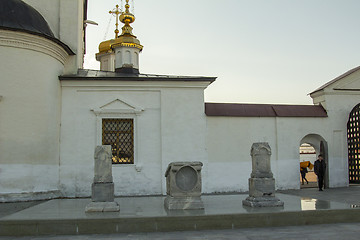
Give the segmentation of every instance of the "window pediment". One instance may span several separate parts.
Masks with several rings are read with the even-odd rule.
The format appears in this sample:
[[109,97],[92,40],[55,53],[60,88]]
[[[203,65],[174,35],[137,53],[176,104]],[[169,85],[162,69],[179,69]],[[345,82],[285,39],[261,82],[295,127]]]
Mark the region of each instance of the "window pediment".
[[117,98],[106,102],[106,103],[91,109],[96,115],[105,114],[138,114],[144,111],[144,108],[143,108],[132,103],[126,100],[120,99],[121,98]]

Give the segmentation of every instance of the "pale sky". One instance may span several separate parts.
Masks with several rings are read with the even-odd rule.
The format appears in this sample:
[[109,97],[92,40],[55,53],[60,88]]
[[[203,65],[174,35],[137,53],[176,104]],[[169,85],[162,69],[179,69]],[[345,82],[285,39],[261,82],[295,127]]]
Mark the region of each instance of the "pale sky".
[[[140,73],[218,77],[205,91],[205,102],[231,102],[244,103],[311,104],[312,100],[308,94],[325,83],[353,68],[360,65],[360,0],[206,0],[134,0],[134,11],[136,19],[132,25],[133,33],[137,36],[144,48],[140,56]],[[99,69],[99,63],[94,59],[100,42],[114,38],[115,20],[108,12],[121,4],[121,0],[89,0],[88,19],[98,22],[98,26],[88,25],[87,30],[87,53],[85,57],[85,68]]]

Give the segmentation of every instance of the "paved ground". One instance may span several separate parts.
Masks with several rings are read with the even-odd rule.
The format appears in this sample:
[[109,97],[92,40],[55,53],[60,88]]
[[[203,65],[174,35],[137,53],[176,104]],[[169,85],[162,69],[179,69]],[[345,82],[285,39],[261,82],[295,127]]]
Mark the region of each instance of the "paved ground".
[[24,202],[6,203],[0,203],[0,218],[6,216],[20,211],[25,209],[39,204],[44,202],[46,201],[30,201],[28,202]]
[[[269,228],[248,228],[229,230],[192,231],[176,232],[154,233],[111,234],[107,235],[83,235],[61,236],[29,237],[0,237],[0,240],[61,240],[116,240],[126,240],[124,239],[135,240],[155,239],[162,240],[178,240],[182,239],[187,240],[224,240],[228,239],[251,240],[293,239],[322,239],[326,240],[341,239],[351,240],[352,239],[360,239],[360,223],[337,223],[339,224],[322,225],[277,227]],[[348,188],[325,189],[322,193],[315,188],[309,189],[280,191],[284,194],[294,195],[304,197],[350,204],[354,207],[360,207],[360,186],[352,186]],[[0,204],[0,214],[7,214],[18,211],[29,206],[38,204],[39,202],[32,203]],[[2,211],[8,209],[4,212]]]
[[265,228],[250,228],[246,229],[224,230],[207,231],[185,232],[154,233],[130,234],[91,235],[71,236],[57,236],[35,237],[0,237],[1,240],[82,240],[149,240],[147,239],[156,240],[276,240],[337,240],[341,239],[348,240],[356,240],[360,239],[360,223],[354,224],[340,224],[322,225],[287,227]]
[[[310,188],[298,190],[294,190],[278,191],[285,194],[287,194],[294,195],[304,197],[310,197],[316,199],[330,201],[346,203],[354,205],[354,207],[360,206],[360,187],[359,185],[349,186],[351,187],[323,189],[325,190],[321,192],[316,188]],[[359,238],[360,240],[360,235]]]

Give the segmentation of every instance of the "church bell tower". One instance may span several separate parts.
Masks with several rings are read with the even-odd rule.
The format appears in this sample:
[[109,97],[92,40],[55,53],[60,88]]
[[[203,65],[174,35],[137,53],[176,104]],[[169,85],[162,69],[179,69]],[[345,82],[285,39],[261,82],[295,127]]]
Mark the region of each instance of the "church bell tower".
[[[135,74],[139,74],[139,55],[143,48],[136,36],[132,32],[133,28],[129,25],[135,21],[135,17],[129,10],[130,6],[129,4],[129,0],[126,0],[125,11],[120,11],[118,4],[113,12],[112,10],[108,13],[116,15],[116,22],[115,39],[108,40],[100,43],[99,48],[99,53],[96,54],[96,58],[100,63],[100,70],[105,71],[113,71],[123,73]],[[122,28],[122,32],[119,36],[118,23],[119,19],[124,25]]]

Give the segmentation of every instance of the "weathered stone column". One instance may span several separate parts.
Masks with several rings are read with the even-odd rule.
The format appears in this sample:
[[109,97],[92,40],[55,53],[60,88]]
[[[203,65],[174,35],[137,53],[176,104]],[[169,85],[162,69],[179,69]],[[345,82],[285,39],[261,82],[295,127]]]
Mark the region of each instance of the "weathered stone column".
[[94,181],[92,185],[92,202],[86,206],[85,212],[104,212],[119,211],[120,209],[119,205],[114,200],[114,185],[112,175],[112,153],[110,145],[105,145],[101,146],[97,146],[95,150],[94,159],[95,159],[94,172]]
[[254,143],[251,148],[252,164],[252,169],[251,178],[249,178],[249,196],[243,201],[243,205],[254,207],[264,207],[283,206],[284,203],[275,197],[275,180],[271,171],[271,164],[270,160],[271,154],[271,149],[268,143]]

